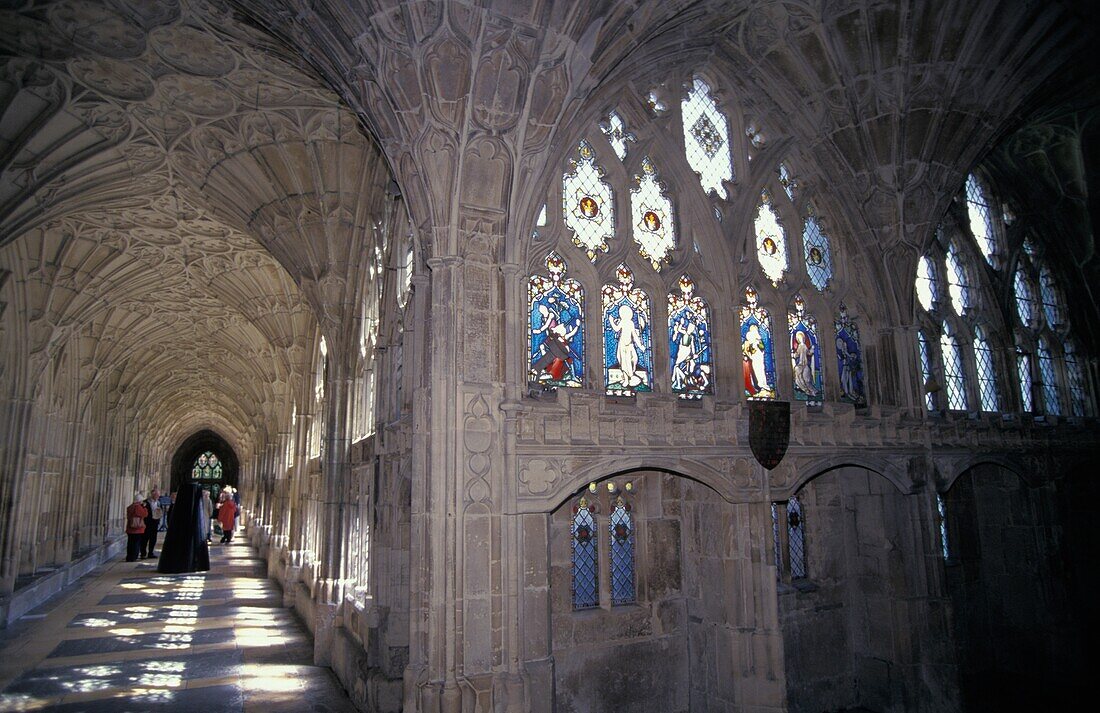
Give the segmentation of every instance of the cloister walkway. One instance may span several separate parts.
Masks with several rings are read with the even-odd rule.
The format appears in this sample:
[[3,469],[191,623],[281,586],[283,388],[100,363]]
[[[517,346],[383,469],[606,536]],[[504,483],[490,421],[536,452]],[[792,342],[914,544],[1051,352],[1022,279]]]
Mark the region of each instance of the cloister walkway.
[[211,570],[203,574],[159,575],[153,560],[128,563],[120,556],[80,582],[76,589],[36,609],[0,635],[0,710],[101,711],[187,711],[340,712],[356,710],[329,669],[312,665],[312,639],[290,610],[283,608],[279,586],[267,579],[264,565],[243,537],[229,546],[211,545]]

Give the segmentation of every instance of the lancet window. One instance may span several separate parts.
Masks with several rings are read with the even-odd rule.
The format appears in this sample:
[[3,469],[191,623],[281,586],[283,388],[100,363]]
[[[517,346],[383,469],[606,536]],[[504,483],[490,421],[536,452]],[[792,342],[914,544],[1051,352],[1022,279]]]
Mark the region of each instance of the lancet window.
[[622,263],[616,271],[616,283],[604,285],[601,292],[603,313],[604,357],[604,383],[608,395],[629,396],[637,392],[652,390],[652,350],[650,300],[647,294],[639,288],[634,287],[634,275],[628,268]]
[[800,295],[796,295],[792,311],[788,312],[788,320],[794,392],[794,398],[801,401],[820,402],[823,398],[824,391],[820,343],[818,337],[817,320],[806,312],[804,301]]
[[599,606],[598,532],[596,506],[583,495],[573,507],[570,531],[572,542],[572,589],[574,609],[583,609]]
[[709,309],[706,301],[697,295],[694,281],[685,274],[680,278],[677,291],[668,295],[669,335],[669,348],[671,371],[671,384],[673,392],[685,399],[697,399],[713,392],[713,371]]
[[580,387],[583,381],[585,352],[584,343],[584,291],[579,282],[566,276],[567,268],[566,262],[558,253],[551,251],[545,259],[547,274],[530,276],[528,284],[529,338],[529,379],[545,386]]
[[636,599],[635,580],[635,543],[634,522],[631,512],[631,505],[620,495],[615,500],[609,518],[610,561],[611,571],[611,600],[613,605],[633,603]]
[[988,196],[988,192],[981,184],[975,174],[969,174],[965,186],[965,200],[969,221],[969,227],[984,258],[991,266],[995,266],[995,257],[997,253],[997,228],[992,204]]
[[745,290],[745,301],[740,310],[740,325],[742,360],[742,372],[745,396],[752,399],[776,399],[776,380],[774,350],[770,316],[767,310],[760,306],[757,291],[751,286]]

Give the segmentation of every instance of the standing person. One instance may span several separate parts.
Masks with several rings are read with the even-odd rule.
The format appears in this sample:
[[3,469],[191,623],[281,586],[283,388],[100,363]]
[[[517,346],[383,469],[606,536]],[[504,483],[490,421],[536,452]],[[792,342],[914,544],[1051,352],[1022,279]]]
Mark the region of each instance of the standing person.
[[238,488],[233,487],[231,491],[233,500],[235,505],[235,511],[234,530],[239,526],[241,500]]
[[231,495],[223,490],[221,502],[218,507],[218,519],[223,529],[223,533],[221,543],[230,543],[232,539],[234,521],[236,514],[236,505]]
[[127,552],[126,561],[133,562],[138,559],[140,546],[144,539],[146,517],[148,512],[142,501],[143,497],[140,491],[134,493],[133,503],[127,507],[126,514]]
[[179,497],[164,540],[157,570],[161,573],[183,573],[209,570],[209,551],[205,536],[210,520],[202,505],[201,487],[197,484],[183,484],[179,492]]
[[211,528],[214,509],[214,505],[209,490],[203,489],[202,491],[201,508],[203,516],[203,522],[204,526],[203,531],[205,541],[208,545],[211,541]]
[[141,544],[140,559],[156,557],[155,549],[160,522],[163,516],[163,511],[160,504],[160,494],[157,486],[153,486],[150,492],[150,496],[143,503],[148,512],[145,523],[144,539]]

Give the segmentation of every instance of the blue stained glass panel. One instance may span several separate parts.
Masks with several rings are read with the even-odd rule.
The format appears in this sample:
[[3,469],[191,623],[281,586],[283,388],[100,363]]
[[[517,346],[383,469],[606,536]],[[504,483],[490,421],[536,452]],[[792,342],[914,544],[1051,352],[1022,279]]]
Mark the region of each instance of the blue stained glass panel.
[[823,381],[820,346],[817,334],[817,323],[813,317],[805,314],[804,302],[800,296],[795,297],[795,311],[788,314],[788,321],[793,375],[794,395],[797,400],[815,402],[820,402],[823,397]]
[[841,305],[838,316],[834,323],[836,338],[835,342],[841,400],[859,405],[865,402],[861,347],[858,327],[854,319],[849,316],[844,305]]
[[746,289],[746,304],[740,308],[740,330],[743,360],[743,378],[745,395],[750,398],[761,399],[772,399],[776,397],[775,387],[776,381],[775,374],[774,347],[772,338],[770,317],[767,311],[758,305],[757,292],[751,287]]
[[629,506],[620,496],[616,502],[610,518],[611,566],[612,605],[633,603],[636,599],[635,584],[634,532],[633,521]]
[[573,509],[574,513],[571,525],[573,576],[573,609],[580,609],[598,606],[599,601],[598,586],[598,532],[593,508],[583,497]]
[[669,347],[672,391],[685,399],[699,398],[712,392],[711,335],[709,325],[709,310],[706,302],[694,294],[694,282],[685,274],[679,281],[680,292],[668,294],[669,324]]
[[617,268],[617,283],[605,285],[602,290],[604,349],[604,375],[607,395],[630,396],[639,391],[652,391],[652,352],[650,306],[649,298],[644,291],[633,286],[633,274],[624,264]]
[[584,329],[583,324],[584,290],[576,280],[564,277],[566,264],[558,254],[552,251],[547,258],[548,276],[536,275],[531,277],[528,284],[529,314],[529,379],[550,387],[581,387],[584,375]]

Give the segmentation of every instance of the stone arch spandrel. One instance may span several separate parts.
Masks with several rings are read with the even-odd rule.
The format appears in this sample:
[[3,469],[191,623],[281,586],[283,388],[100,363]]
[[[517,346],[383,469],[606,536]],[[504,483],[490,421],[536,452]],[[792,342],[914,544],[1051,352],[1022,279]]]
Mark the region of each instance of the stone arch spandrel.
[[988,453],[980,454],[964,454],[933,457],[937,475],[937,488],[939,492],[948,492],[961,476],[980,466],[989,465],[998,467],[1017,476],[1022,482],[1030,488],[1038,487],[1056,472],[1056,463],[1050,458],[1022,454],[1012,455]]
[[769,473],[770,488],[769,493],[771,500],[776,501],[790,498],[812,480],[831,471],[848,467],[857,467],[876,474],[887,480],[902,494],[910,494],[916,492],[919,484],[909,475],[908,458],[890,458],[864,453],[862,454],[841,454],[813,457],[789,458],[777,468]]

